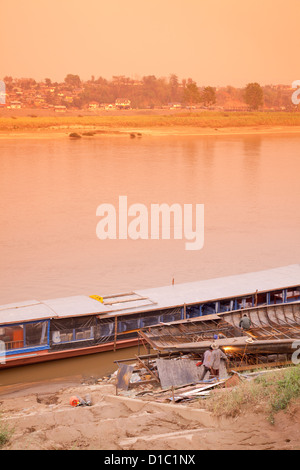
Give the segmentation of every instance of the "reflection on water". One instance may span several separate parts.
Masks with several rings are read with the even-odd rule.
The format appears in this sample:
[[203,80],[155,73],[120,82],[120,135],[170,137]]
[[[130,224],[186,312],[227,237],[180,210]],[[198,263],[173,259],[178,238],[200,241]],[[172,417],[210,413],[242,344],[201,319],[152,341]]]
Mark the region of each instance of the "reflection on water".
[[[275,267],[300,262],[300,195],[298,178],[300,167],[300,135],[255,136],[159,137],[144,136],[140,139],[128,139],[124,137],[98,137],[76,141],[55,139],[0,140],[0,212],[1,220],[0,243],[1,277],[0,304],[33,299],[43,299],[81,294],[106,294],[171,284],[173,277],[176,283],[185,282]],[[141,203],[149,207],[153,203],[205,204],[205,247],[199,251],[185,251],[185,240],[99,240],[96,236],[96,208],[104,202],[118,205],[119,195],[127,195],[128,204]],[[36,377],[45,373],[58,374],[65,362],[36,366]],[[74,368],[82,372],[96,361],[96,357],[74,359]],[[72,360],[67,360],[66,370],[73,367]]]
[[243,139],[243,153],[245,157],[255,157],[260,155],[263,137],[260,135],[256,135],[258,136],[252,136],[252,138],[250,139]]

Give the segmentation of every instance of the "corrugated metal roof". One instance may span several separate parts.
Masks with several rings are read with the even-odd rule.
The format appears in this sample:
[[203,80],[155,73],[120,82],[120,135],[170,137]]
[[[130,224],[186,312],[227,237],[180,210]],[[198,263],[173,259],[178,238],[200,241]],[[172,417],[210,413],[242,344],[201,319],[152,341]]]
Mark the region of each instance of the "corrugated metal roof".
[[[181,284],[135,291],[131,293],[133,300],[124,296],[127,301],[107,305],[84,295],[40,301],[35,300],[26,302],[21,302],[0,306],[0,324],[5,324],[51,318],[59,318],[95,314],[106,316],[117,314],[122,315],[153,310],[178,307],[184,304],[197,304],[225,298],[234,298],[252,294],[257,291],[266,292],[300,285],[300,264],[256,272],[230,276]],[[99,291],[99,295],[104,294]]]

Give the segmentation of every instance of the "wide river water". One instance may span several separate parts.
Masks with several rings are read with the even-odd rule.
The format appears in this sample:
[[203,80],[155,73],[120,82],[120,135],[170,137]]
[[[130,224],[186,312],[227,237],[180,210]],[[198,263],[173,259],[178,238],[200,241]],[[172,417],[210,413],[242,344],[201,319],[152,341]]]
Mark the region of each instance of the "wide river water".
[[[0,139],[0,260],[1,264],[0,305],[25,300],[38,300],[82,294],[110,294],[166,285],[192,281],[277,267],[300,262],[300,135],[278,135],[194,136],[148,136],[132,139],[127,136],[106,136],[88,137],[73,141],[67,138],[23,139]],[[97,206],[104,203],[113,204],[118,215],[118,196],[127,196],[128,206],[139,203],[150,209],[151,204],[195,204],[204,204],[204,247],[195,251],[186,250],[186,239],[174,240],[172,234],[169,240],[154,240],[150,239],[100,240],[95,233],[100,218],[96,215]],[[113,352],[1,372],[0,384],[61,377],[75,374],[99,376],[112,370]]]

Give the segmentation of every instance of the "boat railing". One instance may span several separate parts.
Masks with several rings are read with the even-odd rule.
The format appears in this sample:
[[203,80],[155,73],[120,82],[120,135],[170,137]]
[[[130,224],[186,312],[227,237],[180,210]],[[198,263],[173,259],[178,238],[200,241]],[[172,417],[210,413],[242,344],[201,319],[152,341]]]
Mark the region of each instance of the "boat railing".
[[4,339],[5,350],[9,350],[20,349],[24,347],[24,342],[21,340],[11,341],[13,340],[9,340],[5,341]]

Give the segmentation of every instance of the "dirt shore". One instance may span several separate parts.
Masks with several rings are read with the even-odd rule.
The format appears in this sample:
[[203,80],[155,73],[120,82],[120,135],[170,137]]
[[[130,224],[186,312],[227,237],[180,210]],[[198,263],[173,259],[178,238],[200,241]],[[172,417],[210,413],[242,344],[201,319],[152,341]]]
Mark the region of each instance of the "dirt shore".
[[[130,137],[165,136],[224,136],[247,135],[276,135],[280,134],[295,135],[300,135],[300,126],[266,126],[244,127],[205,128],[184,126],[176,127],[134,128],[118,128],[114,129],[102,128],[96,128],[89,126],[65,126],[67,127],[57,126],[51,129],[22,130],[0,131],[0,139],[62,139],[70,138],[69,133],[78,133],[84,139],[100,139],[106,137],[121,137],[126,138]],[[83,134],[94,132],[94,135],[88,136]]]
[[[299,449],[300,425],[300,407],[290,408],[288,412],[282,412],[277,415],[275,424],[270,424],[262,407],[245,411],[236,419],[217,419],[204,409],[202,400],[186,405],[158,402],[149,396],[142,398],[133,398],[117,395],[114,384],[101,384],[87,385],[74,382],[62,383],[54,382],[37,384],[26,388],[10,388],[2,389],[0,395],[1,424],[12,430],[9,442],[2,448],[6,450],[219,450],[223,449],[244,450],[252,449],[293,450]],[[70,406],[70,398],[75,395],[84,398],[89,395],[92,402],[92,406]]]

